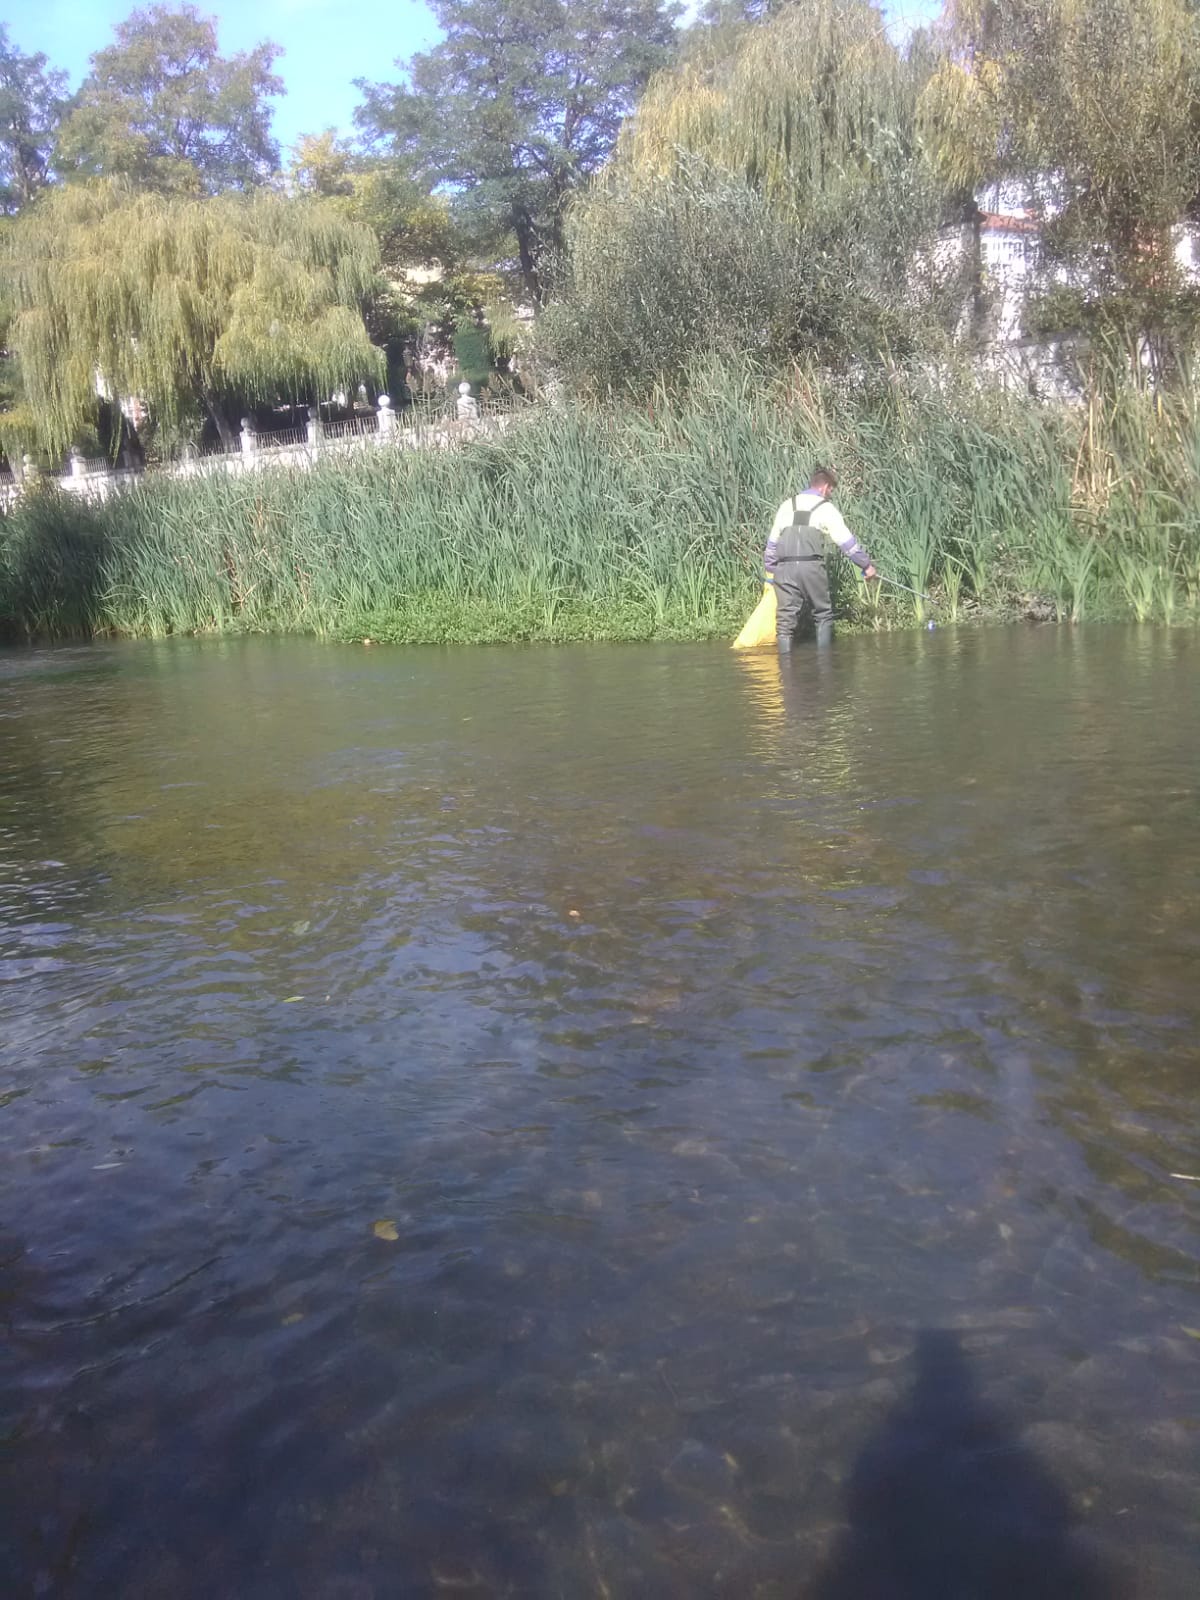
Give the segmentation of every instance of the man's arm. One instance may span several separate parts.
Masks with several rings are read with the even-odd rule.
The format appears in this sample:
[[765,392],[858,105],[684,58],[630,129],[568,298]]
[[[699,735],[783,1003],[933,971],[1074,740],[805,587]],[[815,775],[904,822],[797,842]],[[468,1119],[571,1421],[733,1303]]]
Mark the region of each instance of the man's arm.
[[849,529],[837,508],[828,503],[819,509],[814,518],[843,554],[864,572],[867,578],[877,576],[871,558]]
[[764,554],[764,582],[773,583],[775,579],[777,559],[778,540],[781,534],[790,524],[794,515],[794,501],[788,500],[779,507],[766,543]]

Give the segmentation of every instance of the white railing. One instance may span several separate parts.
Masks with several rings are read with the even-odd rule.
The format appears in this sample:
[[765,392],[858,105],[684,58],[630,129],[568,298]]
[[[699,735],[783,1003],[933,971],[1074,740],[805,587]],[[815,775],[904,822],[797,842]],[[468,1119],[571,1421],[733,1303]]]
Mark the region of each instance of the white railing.
[[356,416],[346,420],[322,424],[321,431],[323,438],[330,440],[361,438],[378,435],[379,431],[379,418],[377,414],[366,416]]
[[[232,448],[222,443],[187,451],[181,459],[142,470],[115,467],[109,458],[87,458],[73,451],[67,472],[52,479],[62,490],[99,501],[119,490],[133,487],[152,474],[185,477],[215,474],[235,475],[277,467],[289,470],[305,470],[324,455],[333,458],[357,447],[449,448],[474,438],[504,431],[518,413],[531,409],[530,402],[504,399],[477,401],[461,395],[457,401],[419,399],[397,416],[387,395],[380,396],[379,411],[331,423],[310,421],[307,425],[259,433],[247,424]],[[22,474],[0,474],[0,512],[11,509],[19,500],[27,484],[41,476],[31,458],[26,455]]]
[[261,433],[252,434],[255,443],[253,448],[259,451],[264,451],[299,446],[308,446],[309,436],[307,427],[302,426]]

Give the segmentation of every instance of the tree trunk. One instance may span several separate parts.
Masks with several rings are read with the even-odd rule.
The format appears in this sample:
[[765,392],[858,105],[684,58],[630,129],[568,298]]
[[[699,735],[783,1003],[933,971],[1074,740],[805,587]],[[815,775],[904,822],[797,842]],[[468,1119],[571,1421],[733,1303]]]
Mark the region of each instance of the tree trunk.
[[538,230],[527,211],[520,210],[514,213],[513,226],[518,245],[519,256],[524,282],[535,309],[540,311],[544,304],[544,288],[539,270],[538,253]]
[[986,342],[987,332],[987,302],[985,296],[982,239],[982,216],[977,205],[973,204],[970,222],[970,269],[971,291],[970,333],[972,342],[977,348]]
[[238,437],[230,425],[215,397],[203,382],[196,382],[196,392],[202,406],[215,428],[223,448],[229,452],[238,448]]

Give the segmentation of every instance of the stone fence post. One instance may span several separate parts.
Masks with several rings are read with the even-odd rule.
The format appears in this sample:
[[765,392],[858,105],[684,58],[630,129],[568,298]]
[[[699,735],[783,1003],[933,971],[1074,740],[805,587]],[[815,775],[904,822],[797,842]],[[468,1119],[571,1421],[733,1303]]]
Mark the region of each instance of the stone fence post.
[[309,448],[314,450],[320,447],[323,431],[319,408],[315,410],[309,408],[306,412],[306,441]]
[[243,417],[241,424],[241,450],[243,458],[247,460],[252,460],[257,456],[258,444],[258,438],[253,419],[249,417]]
[[71,479],[77,482],[82,480],[86,474],[85,459],[77,446],[72,446],[69,457],[70,473]]
[[390,398],[385,392],[378,397],[378,433],[380,438],[390,438],[394,431],[396,419]]

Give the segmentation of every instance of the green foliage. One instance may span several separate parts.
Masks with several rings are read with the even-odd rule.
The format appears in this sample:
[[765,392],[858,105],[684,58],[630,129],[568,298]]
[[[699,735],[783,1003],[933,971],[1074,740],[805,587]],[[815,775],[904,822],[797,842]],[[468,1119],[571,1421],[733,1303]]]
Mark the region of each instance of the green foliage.
[[69,177],[124,177],[137,186],[169,193],[210,194],[262,184],[278,170],[279,152],[270,134],[270,98],[283,92],[283,83],[270,69],[280,50],[274,44],[260,44],[252,51],[226,58],[219,54],[215,23],[189,5],[174,8],[155,4],[117,25],[115,43],[92,57],[92,68],[60,129],[54,159],[57,170]]
[[930,265],[942,198],[915,134],[917,79],[893,49],[872,6],[801,0],[764,25],[737,30],[729,54],[697,52],[653,82],[623,136],[610,171],[573,207],[562,296],[542,332],[545,349],[574,384],[602,391],[644,386],[677,373],[704,350],[751,355],[770,365],[800,353],[833,364],[886,351],[899,356],[934,337],[944,301],[957,303]]
[[289,178],[296,193],[326,200],[357,222],[369,227],[379,241],[383,269],[390,274],[402,274],[409,269],[439,267],[450,273],[462,266],[472,242],[454,222],[448,202],[412,177],[404,163],[390,157],[367,154],[338,138],[332,129],[321,134],[303,137],[298,143],[289,166]]
[[31,412],[26,404],[19,360],[12,351],[4,347],[0,352],[0,453],[11,462],[18,459],[36,443],[36,430]]
[[917,156],[915,129],[916,87],[908,67],[889,40],[879,10],[865,0],[796,0],[765,23],[736,33],[731,53],[694,56],[653,80],[621,138],[620,162],[630,172],[669,177],[682,156],[700,157],[718,169],[742,176],[748,185],[785,209],[808,212],[815,206],[844,208],[859,203],[863,194],[888,208],[889,222],[897,221],[890,192]]
[[366,98],[355,118],[368,136],[399,154],[428,186],[449,185],[465,215],[487,230],[515,236],[526,290],[536,304],[543,300],[548,259],[560,245],[562,214],[568,196],[581,180],[597,171],[610,152],[623,119],[651,73],[671,58],[675,7],[660,0],[433,0],[432,7],[445,36],[440,44],[411,60],[403,86],[358,83]]
[[133,193],[120,184],[58,189],[12,224],[3,241],[16,312],[10,339],[20,356],[30,406],[46,446],[60,451],[95,417],[98,373],[113,401],[139,396],[166,425],[176,426],[201,408],[216,416],[222,396],[247,395],[267,399],[352,385],[380,373],[380,357],[367,338],[361,310],[375,283],[379,257],[371,234],[320,204],[267,193],[194,200]]
[[947,53],[923,92],[920,120],[947,181],[966,190],[997,178],[1025,181],[1032,201],[1045,207],[1044,264],[1052,299],[1032,319],[1041,325],[1123,333],[1128,339],[1171,323],[1174,333],[1200,325],[1200,301],[1183,286],[1173,254],[1171,229],[1200,196],[1200,13],[1188,0],[960,0],[951,9]]
[[895,279],[889,239],[858,225],[857,215],[831,212],[805,220],[782,211],[742,180],[696,162],[680,162],[671,176],[648,180],[616,173],[577,207],[571,218],[561,300],[546,312],[538,327],[538,346],[574,388],[595,393],[639,392],[682,373],[703,352],[753,358],[770,370],[794,355],[810,356],[835,367],[861,354],[903,356],[933,336],[933,296],[921,301]]
[[430,326],[441,331],[442,342],[449,342],[460,319],[479,310],[501,288],[498,278],[473,271],[469,263],[476,240],[455,220],[446,197],[430,193],[410,176],[404,163],[393,157],[366,154],[328,131],[301,139],[294,152],[288,175],[295,193],[316,197],[351,220],[369,229],[380,245],[381,278],[367,311],[367,324],[375,341],[392,345],[416,339]]
[[[700,368],[677,399],[660,389],[644,407],[580,405],[530,414],[502,436],[451,450],[374,450],[301,473],[275,469],[233,478],[153,479],[92,509],[48,491],[0,521],[0,620],[23,634],[258,631],[409,640],[732,637],[757,598],[763,538],[780,499],[800,485],[815,459],[832,460],[842,474],[844,513],[886,573],[931,589],[945,613],[1200,618],[1200,418],[1152,405],[1108,420],[1112,448],[1149,462],[1135,483],[1120,452],[1105,497],[1089,503],[1076,469],[1086,418],[1040,410],[952,374],[936,383],[896,370],[886,382],[832,383],[797,368],[770,383],[740,364]],[[832,573],[836,604],[865,625],[911,624],[921,607],[904,594],[868,598],[854,569],[838,561]],[[1150,458],[1141,453],[1150,429],[1159,442]]]
[[49,159],[64,103],[66,76],[61,72],[47,69],[47,59],[44,54],[24,55],[10,42],[7,25],[0,23],[0,211],[11,214],[30,202],[47,182]]

